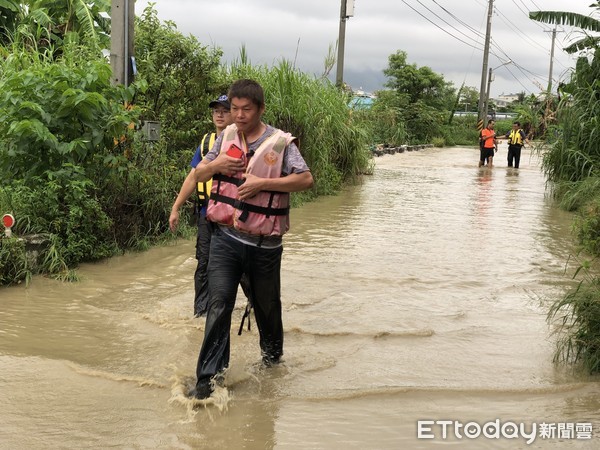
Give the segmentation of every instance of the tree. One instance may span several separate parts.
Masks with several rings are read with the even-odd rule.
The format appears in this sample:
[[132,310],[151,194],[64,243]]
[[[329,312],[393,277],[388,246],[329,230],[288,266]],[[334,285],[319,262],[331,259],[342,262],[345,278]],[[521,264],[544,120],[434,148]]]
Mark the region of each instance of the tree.
[[420,101],[429,106],[442,109],[450,109],[454,100],[453,96],[454,90],[451,82],[446,82],[442,76],[432,71],[432,69],[426,66],[418,68],[416,64],[409,64],[407,61],[407,53],[399,50],[394,54],[390,55],[388,68],[384,70],[384,74],[390,79],[385,85],[394,90],[410,104],[415,103]]
[[395,54],[389,55],[389,67],[383,71],[389,79],[385,85],[393,90],[395,99],[387,98],[385,100],[396,107],[397,123],[404,125],[408,140],[412,142],[427,142],[433,138],[442,134],[442,128],[447,112],[454,108],[456,101],[455,93],[451,83],[444,80],[443,76],[435,73],[431,68],[424,66],[419,68],[414,64],[408,64],[406,52],[398,50]]
[[142,110],[144,119],[161,121],[161,138],[168,142],[170,151],[179,151],[183,149],[194,149],[198,144],[198,140],[207,130],[212,129],[209,113],[208,103],[221,93],[227,92],[229,84],[228,79],[220,65],[221,49],[202,46],[194,36],[184,36],[176,29],[176,25],[169,20],[162,24],[158,18],[157,12],[151,3],[136,21],[136,61],[139,74],[137,78],[146,80],[148,86],[147,90],[136,97],[136,103]]
[[461,91],[460,102],[461,107],[464,107],[464,111],[476,111],[478,106],[479,95],[479,91],[475,88],[470,86],[464,86]]
[[35,49],[54,47],[53,55],[58,55],[56,48],[62,46],[64,41],[69,35],[74,36],[87,45],[99,48],[108,48],[110,43],[110,19],[107,14],[110,10],[110,0],[67,0],[63,1],[49,0],[0,0],[0,44],[5,45],[12,43],[24,43]]

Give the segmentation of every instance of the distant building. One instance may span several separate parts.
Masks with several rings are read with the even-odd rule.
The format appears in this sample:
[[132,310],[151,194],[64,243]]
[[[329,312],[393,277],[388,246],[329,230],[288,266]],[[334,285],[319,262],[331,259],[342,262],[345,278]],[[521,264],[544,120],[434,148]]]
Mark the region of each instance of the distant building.
[[497,107],[506,107],[515,101],[519,100],[519,94],[501,94],[493,100]]
[[353,92],[354,95],[350,101],[348,106],[353,109],[369,109],[372,105],[376,97],[375,95],[365,92],[361,89]]

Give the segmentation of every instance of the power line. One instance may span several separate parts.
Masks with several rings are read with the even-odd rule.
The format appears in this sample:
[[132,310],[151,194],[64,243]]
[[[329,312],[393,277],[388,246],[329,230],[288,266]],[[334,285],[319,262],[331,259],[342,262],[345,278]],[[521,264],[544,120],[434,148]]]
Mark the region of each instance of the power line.
[[513,25],[511,21],[507,18],[505,14],[503,14],[496,6],[495,10],[499,16],[500,20],[502,20],[505,24],[519,35],[534,45],[540,48],[545,51],[547,51],[547,49],[542,46],[542,45],[535,41],[525,34],[520,30]]
[[[518,77],[511,71],[509,67],[505,65],[504,67],[505,69],[512,77],[517,83],[521,85],[524,90],[530,93],[532,93],[531,89],[525,86],[522,81],[522,77]],[[530,82],[534,84],[536,84],[530,78],[525,75],[525,78]],[[518,68],[521,67],[516,64],[515,64],[513,60],[513,65]],[[493,53],[495,56],[498,56]]]
[[470,47],[474,48],[478,50],[482,50],[482,49],[471,44],[463,40],[441,27],[419,11],[413,7],[404,0],[401,1],[405,4],[419,15],[435,26],[435,27],[439,29],[453,38],[461,42]]
[[[525,9],[526,10],[521,9],[515,2],[515,0],[512,0],[515,4],[525,15],[529,20],[529,14],[530,10],[528,6],[522,1],[524,0],[519,0]],[[534,20],[534,24],[542,29],[546,31],[548,28],[541,23]]]
[[463,21],[458,17],[442,6],[435,0],[432,0],[434,4],[435,4],[441,9],[445,12],[451,17],[453,18],[462,25],[469,29],[477,35],[481,37],[485,36],[484,35],[481,31],[477,30],[471,26],[467,23]]
[[[456,20],[457,22],[473,32],[476,35],[480,37],[484,37],[482,32],[474,28],[469,24],[463,21],[458,17],[442,6],[435,0],[432,0],[434,4],[435,4],[441,9],[449,16]],[[472,65],[475,52],[478,48],[473,48],[465,73],[463,81],[463,86],[466,81],[467,75]]]
[[419,0],[415,0],[428,11],[430,12],[436,17],[449,26],[454,30],[458,32],[467,38],[472,40],[477,43],[478,43],[478,41],[472,37],[467,35],[463,32],[452,25],[433,11]]
[[[425,9],[428,13],[421,11],[414,7],[405,0],[402,0],[403,3],[420,16],[439,29],[453,38],[475,50],[483,51],[480,46],[466,41],[439,24],[433,19],[438,19],[457,33],[463,36],[470,41],[477,41],[471,36],[466,34],[439,14],[435,12],[421,1],[417,0],[420,6]],[[513,62],[514,67],[518,69],[522,76],[517,76],[507,67],[507,71],[522,88],[527,92],[532,93],[532,90],[526,87],[523,83],[523,79],[539,87],[542,84],[538,81],[544,77],[531,72],[512,58],[492,39],[492,43],[495,51],[490,52],[500,60],[502,60],[501,54]],[[507,18],[496,6],[494,9],[502,21],[511,29],[530,44],[542,49],[545,53],[549,50],[532,39],[514,26],[512,21]],[[431,1],[444,12],[444,14],[451,18],[463,26],[475,36],[482,37],[483,33],[475,29],[450,11],[441,5],[435,0]],[[521,12],[524,12],[520,6],[516,5]]]
[[[523,76],[533,84],[536,84],[536,80],[532,80],[528,74],[528,73],[535,78],[542,78],[537,75],[526,69],[512,58],[500,47],[492,40],[493,44],[497,49],[506,59],[510,60],[513,64],[523,75]],[[533,92],[523,84],[520,78],[516,77],[509,68],[505,66],[506,69],[513,77],[523,88],[529,92]],[[490,52],[500,60],[502,59],[498,54],[493,51]]]
[[541,10],[541,8],[536,4],[534,0],[530,0],[533,5],[539,10]]
[[527,12],[520,7],[516,2],[515,0],[512,0],[512,3],[522,12],[527,16],[528,16],[528,12]]

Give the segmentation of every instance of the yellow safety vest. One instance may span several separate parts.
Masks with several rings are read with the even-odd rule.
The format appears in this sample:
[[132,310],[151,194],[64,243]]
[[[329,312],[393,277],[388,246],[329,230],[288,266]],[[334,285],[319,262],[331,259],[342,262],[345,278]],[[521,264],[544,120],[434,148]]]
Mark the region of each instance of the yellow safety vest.
[[523,145],[522,138],[521,129],[517,130],[511,130],[509,137],[509,144],[514,145],[518,145],[522,146]]
[[[207,206],[210,195],[212,184],[212,179],[204,182],[199,182],[197,185],[197,193],[200,206],[201,207]],[[202,139],[200,145],[202,157],[204,158],[208,152],[212,147],[216,139],[216,133],[206,133]]]

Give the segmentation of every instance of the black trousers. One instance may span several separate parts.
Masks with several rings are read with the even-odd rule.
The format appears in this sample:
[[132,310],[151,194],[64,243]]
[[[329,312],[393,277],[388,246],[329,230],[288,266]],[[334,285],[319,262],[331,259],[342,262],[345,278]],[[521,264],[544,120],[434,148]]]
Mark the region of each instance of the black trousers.
[[513,167],[513,158],[514,160],[514,166],[515,168],[519,168],[520,159],[522,146],[521,145],[517,145],[509,144],[508,151],[508,157],[507,155],[508,163],[508,167]]
[[[199,317],[205,315],[207,311],[209,298],[208,279],[208,266],[210,249],[210,245],[213,227],[203,214],[199,214],[197,220],[198,228],[196,246],[196,258],[198,262],[194,275],[195,296],[194,299],[194,316]],[[241,278],[240,284],[246,297],[250,300],[251,296],[248,278],[244,273]]]
[[211,236],[211,226],[204,215],[198,214],[197,218],[198,232],[197,230],[196,252],[197,266],[194,275],[194,285],[195,289],[194,306],[194,316],[198,317],[203,315],[207,312],[209,295],[208,288],[208,279],[207,272],[209,256]]
[[204,337],[197,364],[197,384],[205,383],[212,377],[218,374],[228,367],[230,356],[230,336],[231,320],[236,298],[238,286],[244,274],[247,276],[250,295],[254,309],[256,323],[259,331],[261,352],[263,357],[275,362],[283,355],[283,331],[280,286],[280,271],[283,248],[266,249],[245,244],[226,235],[217,227],[213,232],[210,247],[210,255],[208,269],[209,302]]

